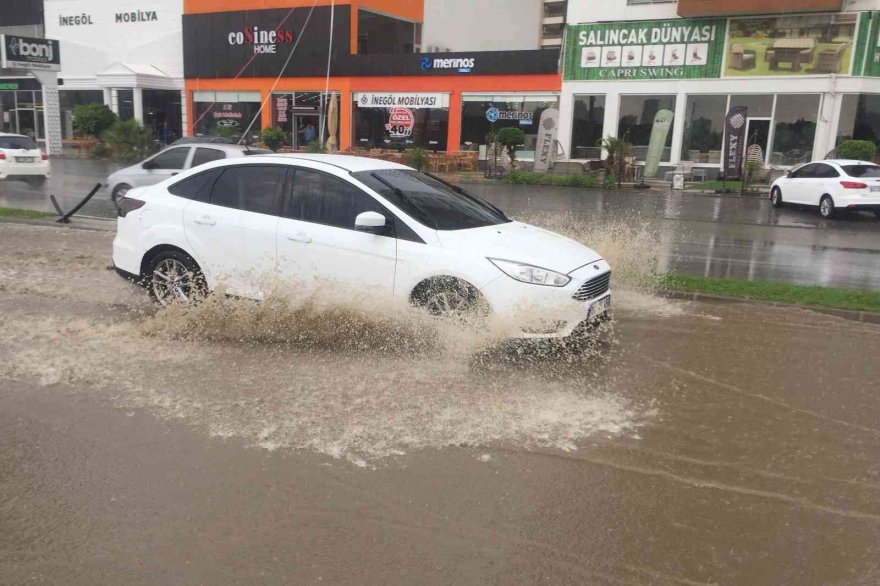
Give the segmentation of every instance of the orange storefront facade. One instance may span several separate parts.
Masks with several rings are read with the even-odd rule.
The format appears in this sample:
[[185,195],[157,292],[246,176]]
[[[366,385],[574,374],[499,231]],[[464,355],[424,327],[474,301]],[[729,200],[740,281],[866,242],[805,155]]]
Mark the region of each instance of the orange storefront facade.
[[403,0],[352,0],[346,5],[285,0],[258,0],[247,4],[239,0],[185,0],[184,37],[188,130],[193,134],[241,131],[250,141],[264,128],[279,127],[288,134],[290,146],[300,147],[329,133],[327,118],[330,102],[336,99],[338,121],[337,140],[341,151],[357,147],[425,148],[444,151],[477,150],[488,132],[509,125],[518,125],[530,136],[543,108],[557,107],[561,81],[556,50],[424,54],[418,52],[423,2]]

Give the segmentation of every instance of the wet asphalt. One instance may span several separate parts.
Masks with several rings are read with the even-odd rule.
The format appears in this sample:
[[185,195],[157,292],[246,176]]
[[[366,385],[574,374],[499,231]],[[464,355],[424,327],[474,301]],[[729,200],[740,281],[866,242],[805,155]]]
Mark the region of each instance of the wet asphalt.
[[[628,222],[651,222],[662,235],[658,261],[659,271],[674,270],[694,275],[737,277],[801,284],[880,290],[880,222],[868,213],[844,214],[833,220],[823,220],[815,210],[791,208],[773,209],[764,197],[693,195],[657,188],[645,191],[624,190],[620,191],[549,188],[500,184],[472,184],[467,188],[488,199],[513,215],[540,212],[567,212],[586,218],[618,219]],[[53,211],[48,195],[55,194],[66,210],[73,206],[119,165],[87,159],[53,159],[53,177],[39,189],[17,181],[0,182],[0,205]],[[112,217],[116,214],[105,188],[79,213],[97,217]]]
[[[367,339],[365,346],[310,344],[295,336],[273,340],[247,338],[244,320],[269,317],[241,304],[194,315],[204,329],[218,327],[211,338],[187,339],[183,313],[157,314],[143,294],[106,269],[111,233],[0,223],[0,584],[378,584],[539,584],[776,586],[786,584],[865,586],[880,583],[880,326],[842,320],[805,310],[748,304],[686,303],[616,289],[615,324],[585,356],[515,353],[473,360],[456,345],[424,350],[415,343],[418,332],[362,321],[353,329],[336,310],[307,322]],[[306,323],[301,309],[279,323],[287,328]]]

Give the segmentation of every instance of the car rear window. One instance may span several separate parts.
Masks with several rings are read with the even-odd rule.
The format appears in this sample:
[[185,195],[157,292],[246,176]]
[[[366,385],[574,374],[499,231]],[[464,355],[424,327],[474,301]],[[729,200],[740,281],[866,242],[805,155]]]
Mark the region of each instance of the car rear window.
[[0,148],[5,149],[22,149],[33,150],[38,149],[36,145],[30,138],[24,137],[10,137],[0,137]]
[[844,172],[851,177],[866,178],[880,177],[880,166],[876,165],[860,164],[862,165],[842,165],[841,167],[844,171]]

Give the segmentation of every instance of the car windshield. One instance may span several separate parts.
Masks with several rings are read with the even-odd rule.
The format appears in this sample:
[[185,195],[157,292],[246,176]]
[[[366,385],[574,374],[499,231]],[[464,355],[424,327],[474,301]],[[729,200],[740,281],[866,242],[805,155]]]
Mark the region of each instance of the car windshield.
[[0,137],[0,148],[5,149],[18,149],[35,150],[37,147],[31,139],[26,137],[7,136],[5,137]]
[[841,165],[841,167],[847,175],[851,177],[864,178],[869,178],[880,177],[880,166],[869,164],[858,164],[854,165]]
[[417,221],[430,228],[438,230],[455,230],[488,226],[511,222],[501,211],[478,197],[414,170],[385,170],[354,172],[353,176],[377,192]]

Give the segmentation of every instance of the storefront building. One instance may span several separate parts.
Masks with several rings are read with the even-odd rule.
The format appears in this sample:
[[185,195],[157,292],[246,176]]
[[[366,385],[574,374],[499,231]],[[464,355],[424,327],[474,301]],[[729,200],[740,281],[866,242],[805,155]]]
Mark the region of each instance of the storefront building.
[[734,106],[746,107],[746,148],[757,144],[765,168],[784,169],[815,158],[822,158],[844,139],[857,138],[880,142],[880,79],[880,50],[877,12],[824,13],[743,16],[732,18],[671,18],[576,24],[568,27],[564,57],[559,139],[574,160],[596,159],[602,155],[597,143],[604,136],[617,136],[630,143],[637,161],[644,161],[657,112],[670,111],[674,118],[662,152],[659,174],[688,160],[711,177],[720,173],[726,113]]
[[101,0],[43,0],[46,35],[60,40],[65,57],[59,76],[62,136],[66,142],[74,138],[73,109],[79,104],[104,103],[124,119],[134,118],[153,133],[155,140],[166,142],[182,136],[186,127],[185,114],[181,21],[183,10],[183,0],[143,0],[135,4],[108,2]]
[[399,150],[418,147],[437,151],[484,150],[488,133],[513,125],[522,128],[527,136],[521,154],[526,159],[534,149],[539,115],[548,107],[558,108],[560,81],[557,50],[479,51],[464,53],[418,53],[422,3],[399,0],[362,0],[344,4],[319,1],[313,10],[311,1],[285,2],[290,8],[244,10],[243,2],[210,2],[186,0],[183,24],[184,56],[188,107],[193,134],[235,133],[255,141],[264,127],[282,128],[288,145],[298,149],[317,139],[326,141],[332,128],[340,150],[382,148]]

